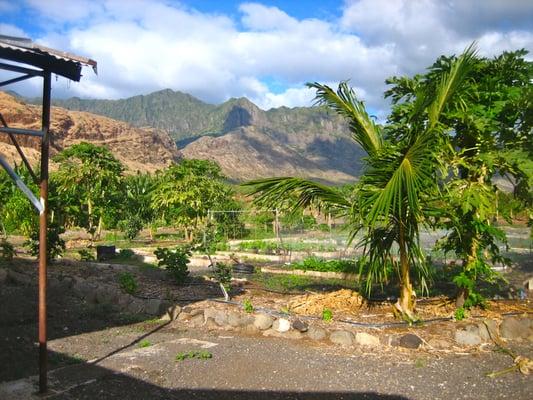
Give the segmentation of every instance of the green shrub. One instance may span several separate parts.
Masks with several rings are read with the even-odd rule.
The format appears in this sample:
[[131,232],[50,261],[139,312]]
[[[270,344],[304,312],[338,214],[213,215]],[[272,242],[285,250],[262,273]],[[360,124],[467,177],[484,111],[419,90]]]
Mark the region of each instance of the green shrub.
[[133,216],[125,220],[123,220],[118,223],[118,227],[124,234],[127,239],[132,240],[136,238],[139,233],[143,228],[143,224],[141,219],[137,216]]
[[133,294],[137,291],[138,287],[138,286],[137,282],[135,278],[131,273],[127,272],[124,272],[119,275],[119,282],[120,286],[125,292],[129,294]]
[[331,322],[333,317],[333,314],[331,310],[327,308],[324,308],[322,312],[322,320],[326,322]]
[[224,263],[219,262],[215,264],[214,271],[215,277],[227,290],[227,288],[231,281],[232,275],[232,269],[231,265]]
[[95,259],[95,257],[92,252],[86,249],[80,249],[82,250],[78,250],[78,253],[81,261],[94,261]]
[[248,299],[244,299],[243,304],[243,308],[246,313],[252,313],[254,310],[254,308],[250,300]]
[[466,318],[467,316],[467,311],[462,307],[456,309],[454,314],[455,320],[460,321]]
[[178,284],[183,284],[189,273],[187,265],[190,261],[191,252],[188,246],[182,247],[178,246],[174,249],[163,248],[159,248],[153,253],[156,255],[158,262],[158,266],[165,268],[168,272]]
[[120,249],[118,254],[115,258],[115,259],[124,260],[131,260],[135,258],[136,256],[135,252],[133,250],[129,249]]
[[0,260],[3,261],[11,261],[16,254],[15,248],[14,247],[11,243],[4,239],[3,238],[1,242],[0,240]]
[[[64,227],[56,223],[50,223],[48,227],[47,246],[47,260],[52,260],[62,255],[65,250],[65,241],[59,236],[66,231]],[[28,240],[24,242],[24,245],[29,248],[31,256],[39,256],[39,228],[37,224],[33,228]]]

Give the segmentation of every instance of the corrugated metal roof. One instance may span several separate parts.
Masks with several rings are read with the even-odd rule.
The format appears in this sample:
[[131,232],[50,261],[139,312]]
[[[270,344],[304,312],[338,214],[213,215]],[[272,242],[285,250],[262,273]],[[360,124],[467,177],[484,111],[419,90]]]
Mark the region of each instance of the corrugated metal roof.
[[81,75],[81,65],[91,66],[96,74],[97,70],[97,62],[91,59],[75,55],[43,46],[34,42],[30,39],[10,36],[0,35],[0,58],[31,65],[42,69],[46,69],[53,73],[63,76],[79,82]]

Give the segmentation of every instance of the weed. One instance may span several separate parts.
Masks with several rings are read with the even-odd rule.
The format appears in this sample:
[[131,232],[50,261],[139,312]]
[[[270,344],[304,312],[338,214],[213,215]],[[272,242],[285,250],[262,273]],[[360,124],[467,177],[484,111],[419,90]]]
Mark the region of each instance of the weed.
[[195,350],[190,351],[178,353],[175,358],[176,361],[183,361],[189,359],[200,359],[204,360],[211,359],[213,356],[211,352],[204,350],[199,351]]
[[246,313],[252,313],[254,310],[254,308],[250,300],[248,299],[244,299],[243,304],[243,308]]
[[327,308],[324,308],[322,312],[322,320],[326,322],[331,322],[333,317],[333,314],[331,310]]
[[138,345],[139,348],[144,348],[152,346],[152,344],[149,340],[143,339],[145,340],[141,340]]
[[133,294],[137,291],[138,287],[137,281],[136,281],[134,276],[130,273],[128,272],[124,272],[119,275],[119,282],[120,286],[125,292],[129,294]]

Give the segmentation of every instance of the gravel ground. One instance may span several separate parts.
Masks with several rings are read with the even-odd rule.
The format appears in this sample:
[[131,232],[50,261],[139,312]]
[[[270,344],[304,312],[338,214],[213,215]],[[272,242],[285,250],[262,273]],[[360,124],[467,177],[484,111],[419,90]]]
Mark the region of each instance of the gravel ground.
[[[68,349],[62,348],[61,338],[49,344],[56,351],[80,354],[89,344],[98,356],[103,356],[106,349],[122,349],[94,363],[83,363],[53,370],[50,375],[51,391],[49,399],[285,399],[530,399],[533,395],[533,378],[513,372],[494,379],[486,377],[485,373],[511,366],[511,359],[507,355],[491,351],[472,355],[449,355],[438,357],[419,351],[410,352],[368,353],[348,351],[338,347],[290,341],[286,339],[236,336],[227,332],[211,332],[177,329],[169,325],[150,334],[126,327],[81,335],[77,341],[70,339]],[[212,358],[175,361],[176,353],[204,349],[212,354]],[[17,398],[14,388],[5,400],[28,398],[28,389]],[[142,348],[137,345],[141,337],[152,345]],[[522,347],[520,351],[531,356],[532,348]],[[4,393],[0,384],[0,397],[9,391],[4,383]],[[120,348],[133,342],[130,347]]]

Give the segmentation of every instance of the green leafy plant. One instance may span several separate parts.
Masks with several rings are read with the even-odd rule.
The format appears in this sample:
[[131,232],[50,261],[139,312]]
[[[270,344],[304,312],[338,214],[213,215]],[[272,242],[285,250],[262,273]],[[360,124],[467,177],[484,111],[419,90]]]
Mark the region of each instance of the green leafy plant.
[[305,270],[325,272],[337,272],[352,273],[356,273],[358,269],[356,262],[351,260],[326,260],[316,257],[309,257],[304,260],[300,262],[295,263],[291,265],[291,269],[300,269]]
[[138,345],[139,348],[144,348],[152,346],[152,344],[149,340],[145,339],[144,339],[140,341]]
[[204,360],[211,359],[213,356],[211,352],[205,350],[197,351],[193,350],[191,351],[178,353],[175,357],[176,361],[183,361],[189,359],[199,359]]
[[243,304],[243,308],[246,313],[251,313],[254,311],[254,307],[249,299],[244,299]]
[[121,260],[131,260],[136,258],[136,256],[135,252],[131,249],[120,249],[116,257],[114,258]]
[[178,246],[174,249],[164,248],[159,248],[153,253],[156,255],[158,262],[158,266],[165,268],[168,272],[178,284],[184,283],[189,273],[187,264],[189,263],[191,254],[190,247],[186,246]]
[[[54,259],[62,255],[65,250],[65,241],[59,236],[66,231],[63,226],[55,222],[49,224],[48,228],[47,243],[47,259],[50,260]],[[39,256],[39,227],[35,225],[28,240],[24,242],[24,245],[28,247],[31,255],[35,256]]]
[[218,281],[220,283],[227,289],[228,288],[231,281],[232,275],[232,269],[231,265],[225,263],[219,262],[215,265],[214,269],[214,273],[215,277]]
[[11,261],[16,254],[16,251],[14,247],[11,243],[4,239],[3,238],[1,242],[0,240],[0,260],[3,261]]
[[125,292],[129,294],[133,294],[137,291],[138,287],[138,286],[137,282],[135,278],[131,273],[127,272],[124,272],[119,275],[119,282],[120,286]]
[[127,219],[119,222],[118,227],[124,234],[127,239],[131,240],[135,239],[143,227],[143,222],[139,216],[133,215]]
[[467,316],[467,312],[464,307],[459,307],[461,308],[457,308],[454,313],[454,317],[456,321],[460,321],[466,318]]
[[80,249],[82,250],[78,250],[78,253],[81,261],[94,261],[95,259],[95,258],[94,254],[90,251],[86,249]]
[[322,312],[322,320],[326,322],[331,322],[333,317],[333,315],[332,311],[328,308],[324,308]]

